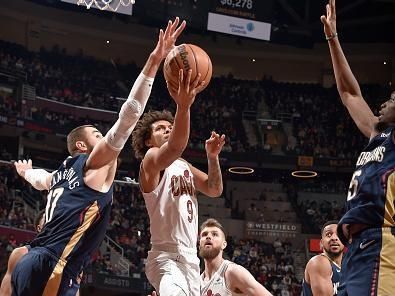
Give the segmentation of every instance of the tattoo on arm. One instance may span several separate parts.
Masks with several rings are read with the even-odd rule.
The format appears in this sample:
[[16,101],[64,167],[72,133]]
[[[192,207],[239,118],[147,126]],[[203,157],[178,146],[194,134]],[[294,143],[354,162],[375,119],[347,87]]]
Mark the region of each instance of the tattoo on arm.
[[208,188],[211,189],[216,189],[221,188],[222,191],[222,185],[223,187],[222,180],[222,175],[218,158],[214,159],[210,160],[208,160]]

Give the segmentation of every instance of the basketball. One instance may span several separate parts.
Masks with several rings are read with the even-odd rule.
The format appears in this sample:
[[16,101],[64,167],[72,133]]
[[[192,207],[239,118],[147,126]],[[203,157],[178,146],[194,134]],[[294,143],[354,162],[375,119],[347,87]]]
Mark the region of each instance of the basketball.
[[212,78],[212,64],[210,58],[206,52],[198,46],[190,44],[181,44],[173,49],[167,56],[164,63],[164,76],[166,81],[174,88],[178,88],[179,72],[180,69],[183,69],[185,75],[188,70],[192,68],[191,82],[193,82],[199,72],[201,75],[200,82],[205,81],[205,89]]

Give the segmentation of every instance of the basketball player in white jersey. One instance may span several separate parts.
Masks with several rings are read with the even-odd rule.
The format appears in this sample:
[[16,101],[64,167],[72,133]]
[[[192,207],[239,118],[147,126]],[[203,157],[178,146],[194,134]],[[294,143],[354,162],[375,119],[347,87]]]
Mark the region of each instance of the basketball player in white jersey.
[[197,93],[203,89],[205,82],[199,83],[200,74],[192,83],[190,70],[185,76],[181,69],[180,73],[178,90],[172,89],[168,86],[170,94],[178,106],[174,117],[168,112],[153,111],[145,114],[137,124],[132,136],[134,149],[137,157],[143,160],[140,166],[140,183],[150,220],[150,227],[152,248],[148,255],[146,267],[147,278],[161,296],[179,295],[200,296],[200,275],[199,260],[197,253],[198,221],[196,191],[199,191],[210,197],[217,197],[221,195],[223,189],[222,178],[218,156],[225,142],[225,137],[213,132],[205,145],[208,162],[208,175],[194,167],[184,160],[180,158],[188,142],[190,131],[190,109]]
[[223,259],[223,250],[227,247],[226,236],[223,227],[217,220],[211,218],[203,222],[200,229],[200,240],[199,255],[204,259],[205,267],[204,271],[201,275],[201,296],[234,296],[238,295],[267,296],[272,295],[269,291],[258,282],[247,269],[233,262]]

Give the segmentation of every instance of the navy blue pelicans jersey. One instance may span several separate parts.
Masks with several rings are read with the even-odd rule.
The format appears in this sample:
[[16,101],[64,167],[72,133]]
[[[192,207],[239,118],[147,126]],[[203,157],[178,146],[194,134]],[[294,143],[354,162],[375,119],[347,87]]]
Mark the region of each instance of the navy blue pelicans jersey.
[[[329,261],[331,265],[332,270],[332,274],[331,279],[333,287],[333,295],[338,295],[338,289],[340,284],[341,272],[341,268],[324,254],[320,254],[320,256],[322,256],[326,257]],[[303,294],[301,295],[306,296],[313,296],[312,289],[311,291],[311,287],[303,278],[302,286]]]
[[67,158],[60,167],[53,175],[48,195],[45,216],[45,225],[43,229],[31,243],[31,247],[44,247],[61,261],[63,267],[73,274],[79,274],[87,263],[89,263],[91,253],[97,249],[104,238],[109,220],[111,208],[113,187],[106,193],[99,192],[90,188],[84,184],[83,174],[85,165],[88,155],[82,154],[77,156]]
[[[394,126],[375,136],[364,149],[358,158],[356,165],[356,169],[352,177],[347,198],[346,211],[339,224],[365,224],[371,227],[391,227],[395,225],[394,219],[395,212],[394,208],[395,186],[395,145],[393,141],[393,134]],[[338,227],[340,237],[344,238],[342,231],[342,227]]]

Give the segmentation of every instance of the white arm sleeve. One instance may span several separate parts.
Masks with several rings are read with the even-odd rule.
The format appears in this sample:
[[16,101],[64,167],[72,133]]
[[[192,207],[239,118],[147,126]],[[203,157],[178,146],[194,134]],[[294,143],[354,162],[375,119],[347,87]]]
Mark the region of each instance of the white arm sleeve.
[[25,180],[31,184],[35,189],[40,190],[49,190],[47,182],[48,178],[52,174],[48,172],[43,169],[27,169],[25,173]]
[[151,92],[154,79],[146,76],[142,73],[140,73],[133,86],[128,98],[122,106],[119,114],[119,118],[113,126],[107,133],[104,138],[107,144],[113,149],[117,151],[121,150],[132,132],[138,120],[143,112]]

